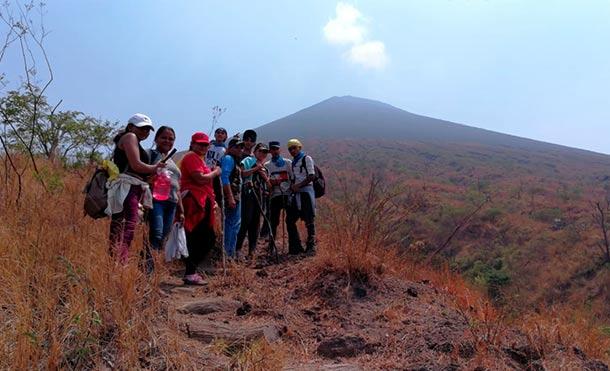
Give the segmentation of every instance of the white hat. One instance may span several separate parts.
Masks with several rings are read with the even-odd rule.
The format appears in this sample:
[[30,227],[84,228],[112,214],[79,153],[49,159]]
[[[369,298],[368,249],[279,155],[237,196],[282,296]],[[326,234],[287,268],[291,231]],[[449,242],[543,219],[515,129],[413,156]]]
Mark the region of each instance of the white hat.
[[140,113],[135,114],[129,118],[128,123],[140,128],[148,126],[154,131],[154,127],[153,126],[152,121],[149,117],[145,115]]

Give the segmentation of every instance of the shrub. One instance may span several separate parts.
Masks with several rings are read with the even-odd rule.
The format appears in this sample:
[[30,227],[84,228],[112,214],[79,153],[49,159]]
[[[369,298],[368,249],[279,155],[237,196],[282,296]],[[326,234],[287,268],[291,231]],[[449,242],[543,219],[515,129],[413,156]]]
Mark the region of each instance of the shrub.
[[504,213],[502,210],[496,207],[492,207],[483,212],[481,216],[481,220],[485,222],[488,222],[493,223],[497,222]]
[[465,265],[469,268],[463,273],[474,282],[486,288],[488,294],[493,300],[498,301],[502,299],[501,288],[509,284],[511,280],[509,274],[506,269],[502,259],[495,259],[493,262],[487,263],[477,259],[472,265]]
[[554,207],[556,208],[545,208],[538,210],[533,211],[531,215],[532,219],[542,222],[548,223],[552,223],[556,219],[561,219],[563,215],[561,209]]

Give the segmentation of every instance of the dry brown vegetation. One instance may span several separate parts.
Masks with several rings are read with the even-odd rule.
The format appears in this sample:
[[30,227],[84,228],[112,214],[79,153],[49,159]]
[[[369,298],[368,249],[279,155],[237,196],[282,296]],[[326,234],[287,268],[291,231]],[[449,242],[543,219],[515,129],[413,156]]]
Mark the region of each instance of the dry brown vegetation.
[[137,251],[141,246],[141,241],[132,248],[132,260],[126,268],[116,264],[107,254],[107,221],[94,222],[82,215],[82,190],[85,180],[76,174],[46,165],[47,183],[54,185],[48,194],[32,176],[25,177],[25,191],[19,207],[14,202],[14,179],[10,174],[2,173],[0,220],[0,268],[1,276],[0,291],[2,335],[0,339],[0,369],[54,369],[58,368],[79,369],[105,366],[125,368],[152,367],[179,367],[186,358],[182,349],[176,346],[173,335],[159,330],[173,328],[159,300],[158,275],[151,280],[146,278],[137,267]]
[[[209,278],[209,286],[182,294],[168,283],[179,281],[180,265],[159,265],[155,274],[148,279],[137,266],[141,239],[136,237],[128,267],[117,265],[107,254],[107,221],[93,221],[82,216],[80,191],[87,178],[73,172],[44,165],[50,192],[44,192],[36,179],[28,175],[23,199],[19,207],[13,201],[13,178],[2,172],[0,227],[1,312],[0,369],[50,368],[83,369],[104,367],[166,369],[183,369],[221,364],[235,369],[279,369],[283,367],[319,366],[329,362],[320,356],[318,346],[327,339],[349,335],[361,337],[365,343],[364,351],[344,360],[368,368],[385,368],[403,365],[430,367],[455,364],[467,368],[482,366],[493,369],[520,368],[507,349],[530,349],[541,358],[529,360],[547,365],[584,365],[591,357],[607,360],[610,340],[594,328],[586,317],[566,312],[541,312],[510,321],[479,291],[446,266],[423,266],[410,255],[421,247],[419,241],[412,241],[412,249],[401,249],[400,222],[420,209],[406,191],[387,189],[382,182],[372,180],[358,192],[346,192],[321,201],[319,253],[314,257],[302,259],[283,258],[279,265],[244,268],[241,264],[229,266],[226,276],[220,273]],[[210,319],[232,323],[273,323],[283,329],[280,341],[271,344],[263,340],[237,344],[218,341],[206,346],[186,337],[183,324],[198,319],[174,312],[183,299],[222,296],[249,303],[253,308],[244,318],[229,314],[208,315]]]

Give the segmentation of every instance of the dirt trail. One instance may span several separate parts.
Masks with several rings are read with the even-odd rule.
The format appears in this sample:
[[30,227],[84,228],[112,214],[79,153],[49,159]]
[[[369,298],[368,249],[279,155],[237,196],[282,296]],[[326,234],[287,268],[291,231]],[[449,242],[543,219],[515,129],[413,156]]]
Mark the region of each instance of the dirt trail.
[[248,266],[244,264],[231,265],[225,276],[221,270],[207,277],[207,285],[198,287],[184,287],[177,273],[164,279],[161,288],[167,295],[164,299],[183,335],[181,346],[188,351],[198,368],[213,369],[245,368],[254,369],[317,370],[395,369],[415,370],[493,370],[503,369],[532,370],[573,369],[608,370],[603,363],[589,359],[577,349],[555,347],[550,353],[542,354],[514,331],[507,332],[502,346],[482,351],[481,339],[473,336],[472,320],[453,306],[451,297],[426,281],[412,282],[390,277],[349,281],[344,273],[320,268],[313,257],[282,257],[280,263],[268,265],[264,260]]

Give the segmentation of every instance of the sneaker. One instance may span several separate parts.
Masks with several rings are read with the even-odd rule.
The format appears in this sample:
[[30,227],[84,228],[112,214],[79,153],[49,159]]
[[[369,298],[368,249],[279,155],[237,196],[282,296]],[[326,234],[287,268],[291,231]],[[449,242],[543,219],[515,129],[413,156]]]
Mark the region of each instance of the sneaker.
[[198,274],[194,274],[190,275],[186,275],[183,279],[184,284],[187,285],[199,285],[197,286],[205,285],[206,281]]

